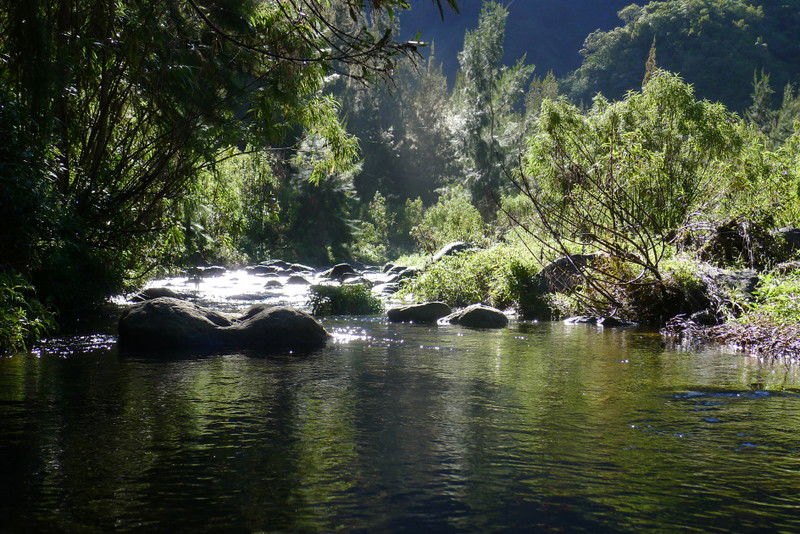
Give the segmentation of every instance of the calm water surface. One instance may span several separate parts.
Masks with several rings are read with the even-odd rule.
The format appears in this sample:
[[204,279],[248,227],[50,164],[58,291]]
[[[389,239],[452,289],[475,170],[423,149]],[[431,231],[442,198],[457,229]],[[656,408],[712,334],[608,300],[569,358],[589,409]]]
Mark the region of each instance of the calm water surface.
[[0,531],[223,530],[246,531],[489,531],[515,529],[587,531],[798,531],[800,522],[800,369],[790,364],[771,364],[713,347],[692,353],[669,348],[653,333],[556,324],[515,324],[503,331],[387,324],[383,319],[334,318],[325,322],[337,339],[325,349],[306,357],[267,357],[250,353],[186,355],[174,360],[118,351],[107,337],[55,341],[33,355],[0,358]]

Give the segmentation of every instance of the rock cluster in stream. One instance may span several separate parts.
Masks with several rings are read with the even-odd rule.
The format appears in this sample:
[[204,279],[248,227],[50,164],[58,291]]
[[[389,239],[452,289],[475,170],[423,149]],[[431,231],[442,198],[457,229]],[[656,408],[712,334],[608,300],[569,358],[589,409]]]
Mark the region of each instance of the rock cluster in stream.
[[308,314],[288,307],[256,305],[239,317],[233,317],[208,309],[187,301],[168,297],[160,297],[133,305],[122,313],[119,323],[119,342],[121,346],[148,349],[199,349],[240,348],[263,349],[279,351],[309,351],[326,345],[329,335],[318,321]]

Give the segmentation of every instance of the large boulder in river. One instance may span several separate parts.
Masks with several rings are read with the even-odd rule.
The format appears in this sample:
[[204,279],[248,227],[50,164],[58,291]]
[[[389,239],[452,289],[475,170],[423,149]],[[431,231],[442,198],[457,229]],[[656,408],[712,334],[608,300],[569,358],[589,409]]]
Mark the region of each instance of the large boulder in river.
[[329,336],[322,326],[309,314],[285,307],[255,306],[240,318],[232,318],[186,301],[165,297],[140,303],[132,306],[122,314],[119,324],[119,341],[122,346],[150,349],[179,348],[193,349],[222,348],[252,348],[276,350],[311,350],[324,346]]
[[289,285],[309,285],[312,283],[304,277],[299,275],[293,275],[288,278],[286,283]]
[[196,347],[221,345],[219,329],[231,326],[231,320],[226,316],[187,301],[166,297],[162,297],[133,305],[122,314],[119,325],[119,343],[125,345],[156,347]]
[[357,275],[359,274],[354,267],[346,263],[342,263],[336,265],[322,273],[322,276],[326,278],[341,281],[345,278],[352,275]]
[[318,321],[308,314],[288,307],[259,305],[252,308],[231,326],[223,330],[223,336],[226,340],[226,345],[258,349],[302,351],[314,350],[325,345],[330,336]]
[[502,328],[508,325],[508,318],[501,311],[491,307],[480,304],[474,304],[449,315],[442,320],[445,322],[475,328]]
[[452,313],[451,308],[446,304],[442,302],[428,302],[426,303],[397,307],[387,310],[387,316],[390,322],[397,322],[434,323],[440,319]]

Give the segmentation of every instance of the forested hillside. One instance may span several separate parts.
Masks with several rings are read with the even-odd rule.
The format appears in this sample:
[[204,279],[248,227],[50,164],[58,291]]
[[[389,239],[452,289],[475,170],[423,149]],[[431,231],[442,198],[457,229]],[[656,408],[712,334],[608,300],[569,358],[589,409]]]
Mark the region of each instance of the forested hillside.
[[743,110],[750,102],[751,88],[747,82],[757,73],[768,73],[774,86],[782,89],[786,84],[800,82],[800,41],[796,36],[800,22],[800,5],[786,0],[669,0],[640,6],[632,5],[619,12],[624,25],[607,32],[597,31],[588,36],[582,51],[584,59],[579,69],[569,77],[567,84],[573,98],[587,103],[597,91],[610,98],[619,98],[627,91],[641,86],[642,68],[654,42],[658,66],[682,75],[695,86],[699,96],[724,103],[734,109]]
[[[523,55],[527,55],[527,62],[536,65],[541,74],[551,71],[560,76],[565,76],[580,65],[579,51],[587,35],[597,29],[610,30],[619,24],[618,11],[629,4],[631,0],[560,0],[556,2],[537,0],[519,0],[507,3],[510,14],[507,30],[507,43],[503,59],[508,63]],[[457,53],[461,50],[465,31],[476,26],[483,0],[463,0],[459,5],[460,15],[448,14],[442,19],[435,8],[422,1],[401,17],[402,36],[413,39],[418,31],[424,41],[434,41],[437,56],[443,65],[444,71],[451,81],[454,77],[458,66]]]

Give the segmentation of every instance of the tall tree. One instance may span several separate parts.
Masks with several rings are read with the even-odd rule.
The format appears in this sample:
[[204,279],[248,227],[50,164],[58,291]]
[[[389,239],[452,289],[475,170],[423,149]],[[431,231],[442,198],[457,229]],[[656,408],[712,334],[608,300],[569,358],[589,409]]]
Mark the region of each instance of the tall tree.
[[459,55],[460,70],[453,93],[448,120],[448,125],[454,140],[455,153],[461,165],[474,202],[485,217],[492,217],[496,207],[496,198],[503,182],[504,168],[510,147],[518,140],[522,118],[520,111],[525,88],[534,68],[525,64],[523,58],[510,68],[502,64],[506,20],[508,16],[508,10],[497,2],[487,2],[483,7],[477,29],[466,33],[463,48]]

